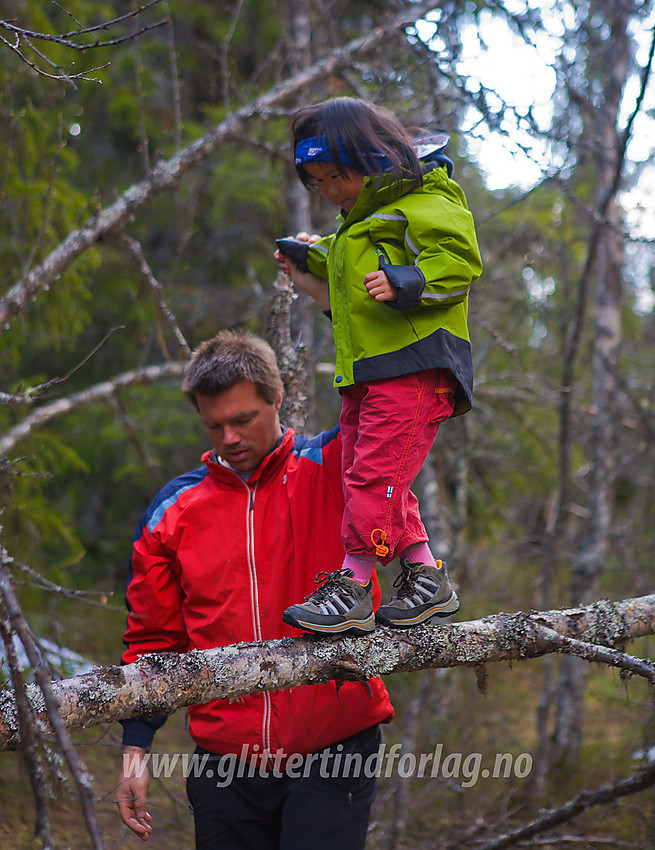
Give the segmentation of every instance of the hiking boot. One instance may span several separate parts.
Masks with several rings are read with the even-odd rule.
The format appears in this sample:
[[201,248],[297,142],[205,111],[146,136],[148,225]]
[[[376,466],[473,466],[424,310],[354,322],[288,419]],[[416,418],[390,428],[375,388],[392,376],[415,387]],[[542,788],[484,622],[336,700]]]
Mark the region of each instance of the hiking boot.
[[354,580],[352,570],[346,569],[331,573],[321,572],[316,578],[316,583],[321,585],[314,593],[307,596],[305,602],[291,606],[284,611],[282,619],[285,623],[307,631],[322,634],[334,634],[346,632],[357,635],[367,634],[375,629],[375,622],[372,601],[372,584],[370,580],[364,587]]
[[405,559],[399,559],[402,570],[394,582],[394,587],[398,588],[397,594],[385,605],[379,608],[376,615],[377,622],[395,628],[408,628],[427,621],[433,616],[446,617],[456,612],[459,607],[459,601],[453,590],[445,567],[442,561],[437,561],[437,566],[426,565],[419,562],[413,563]]

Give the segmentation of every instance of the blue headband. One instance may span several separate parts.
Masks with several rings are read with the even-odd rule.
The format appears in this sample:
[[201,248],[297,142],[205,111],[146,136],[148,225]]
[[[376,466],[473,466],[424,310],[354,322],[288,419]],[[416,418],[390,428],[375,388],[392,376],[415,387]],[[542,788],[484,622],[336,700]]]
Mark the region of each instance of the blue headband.
[[[295,164],[300,165],[310,162],[320,162],[333,163],[334,159],[326,135],[300,140],[296,146],[295,151]],[[367,152],[363,154],[365,159],[375,166],[375,171],[383,171],[390,167],[391,163],[383,154],[374,152]],[[346,167],[354,167],[341,137],[337,137],[339,162]]]
[[[299,141],[295,150],[295,164],[298,165],[313,161],[318,162],[333,162],[333,157],[326,136],[316,136]],[[350,165],[350,160],[342,141],[339,137],[339,157],[341,162],[345,165]]]

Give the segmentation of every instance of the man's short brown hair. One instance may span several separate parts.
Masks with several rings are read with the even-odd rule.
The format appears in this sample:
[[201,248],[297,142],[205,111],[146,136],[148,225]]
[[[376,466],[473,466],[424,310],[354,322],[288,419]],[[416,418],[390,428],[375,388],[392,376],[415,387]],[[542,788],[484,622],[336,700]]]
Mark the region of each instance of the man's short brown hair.
[[249,333],[239,333],[225,329],[212,338],[201,343],[194,352],[185,370],[182,389],[192,403],[197,407],[196,394],[214,396],[244,380],[252,381],[258,393],[266,402],[274,404],[283,393],[283,384],[273,349],[264,340]]

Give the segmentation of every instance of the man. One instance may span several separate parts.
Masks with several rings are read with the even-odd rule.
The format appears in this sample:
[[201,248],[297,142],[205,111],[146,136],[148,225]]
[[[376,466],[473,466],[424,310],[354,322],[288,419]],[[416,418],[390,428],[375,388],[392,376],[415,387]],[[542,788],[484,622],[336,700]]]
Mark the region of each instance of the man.
[[[170,482],[147,509],[135,536],[127,591],[128,619],[124,664],[147,652],[183,651],[296,635],[297,631],[282,622],[282,612],[295,600],[314,592],[316,572],[337,573],[344,557],[339,529],[343,510],[340,436],[337,428],[311,439],[298,436],[278,422],[284,389],[272,349],[259,338],[225,331],[200,346],[187,365],[182,389],[196,408],[212,448],[203,455],[203,466]],[[376,779],[360,766],[379,749],[379,723],[391,721],[393,710],[383,683],[378,678],[365,682],[330,683],[251,695],[240,701],[217,700],[189,708],[189,727],[203,771],[191,771],[186,786],[194,813],[197,850],[268,850],[363,849]],[[147,807],[148,772],[143,762],[162,718],[124,720],[124,760],[116,797],[122,820],[144,841],[152,829]],[[218,766],[231,757],[238,766],[228,782],[217,782]],[[359,770],[339,771],[348,753]],[[374,594],[379,604],[379,584],[374,580]]]

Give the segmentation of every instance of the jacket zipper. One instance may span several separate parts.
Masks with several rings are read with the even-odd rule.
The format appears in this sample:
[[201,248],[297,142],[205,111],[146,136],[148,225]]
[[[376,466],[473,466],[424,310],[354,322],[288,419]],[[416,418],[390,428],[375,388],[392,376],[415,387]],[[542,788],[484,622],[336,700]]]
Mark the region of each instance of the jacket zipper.
[[[255,529],[254,518],[255,496],[259,481],[257,481],[252,488],[244,481],[249,493],[246,528],[247,532],[247,555],[250,585],[251,607],[251,612],[254,636],[255,640],[262,641],[262,636],[255,552]],[[265,691],[262,694],[263,702],[262,733],[262,755],[270,752],[271,743],[270,739],[271,697],[269,692]]]

